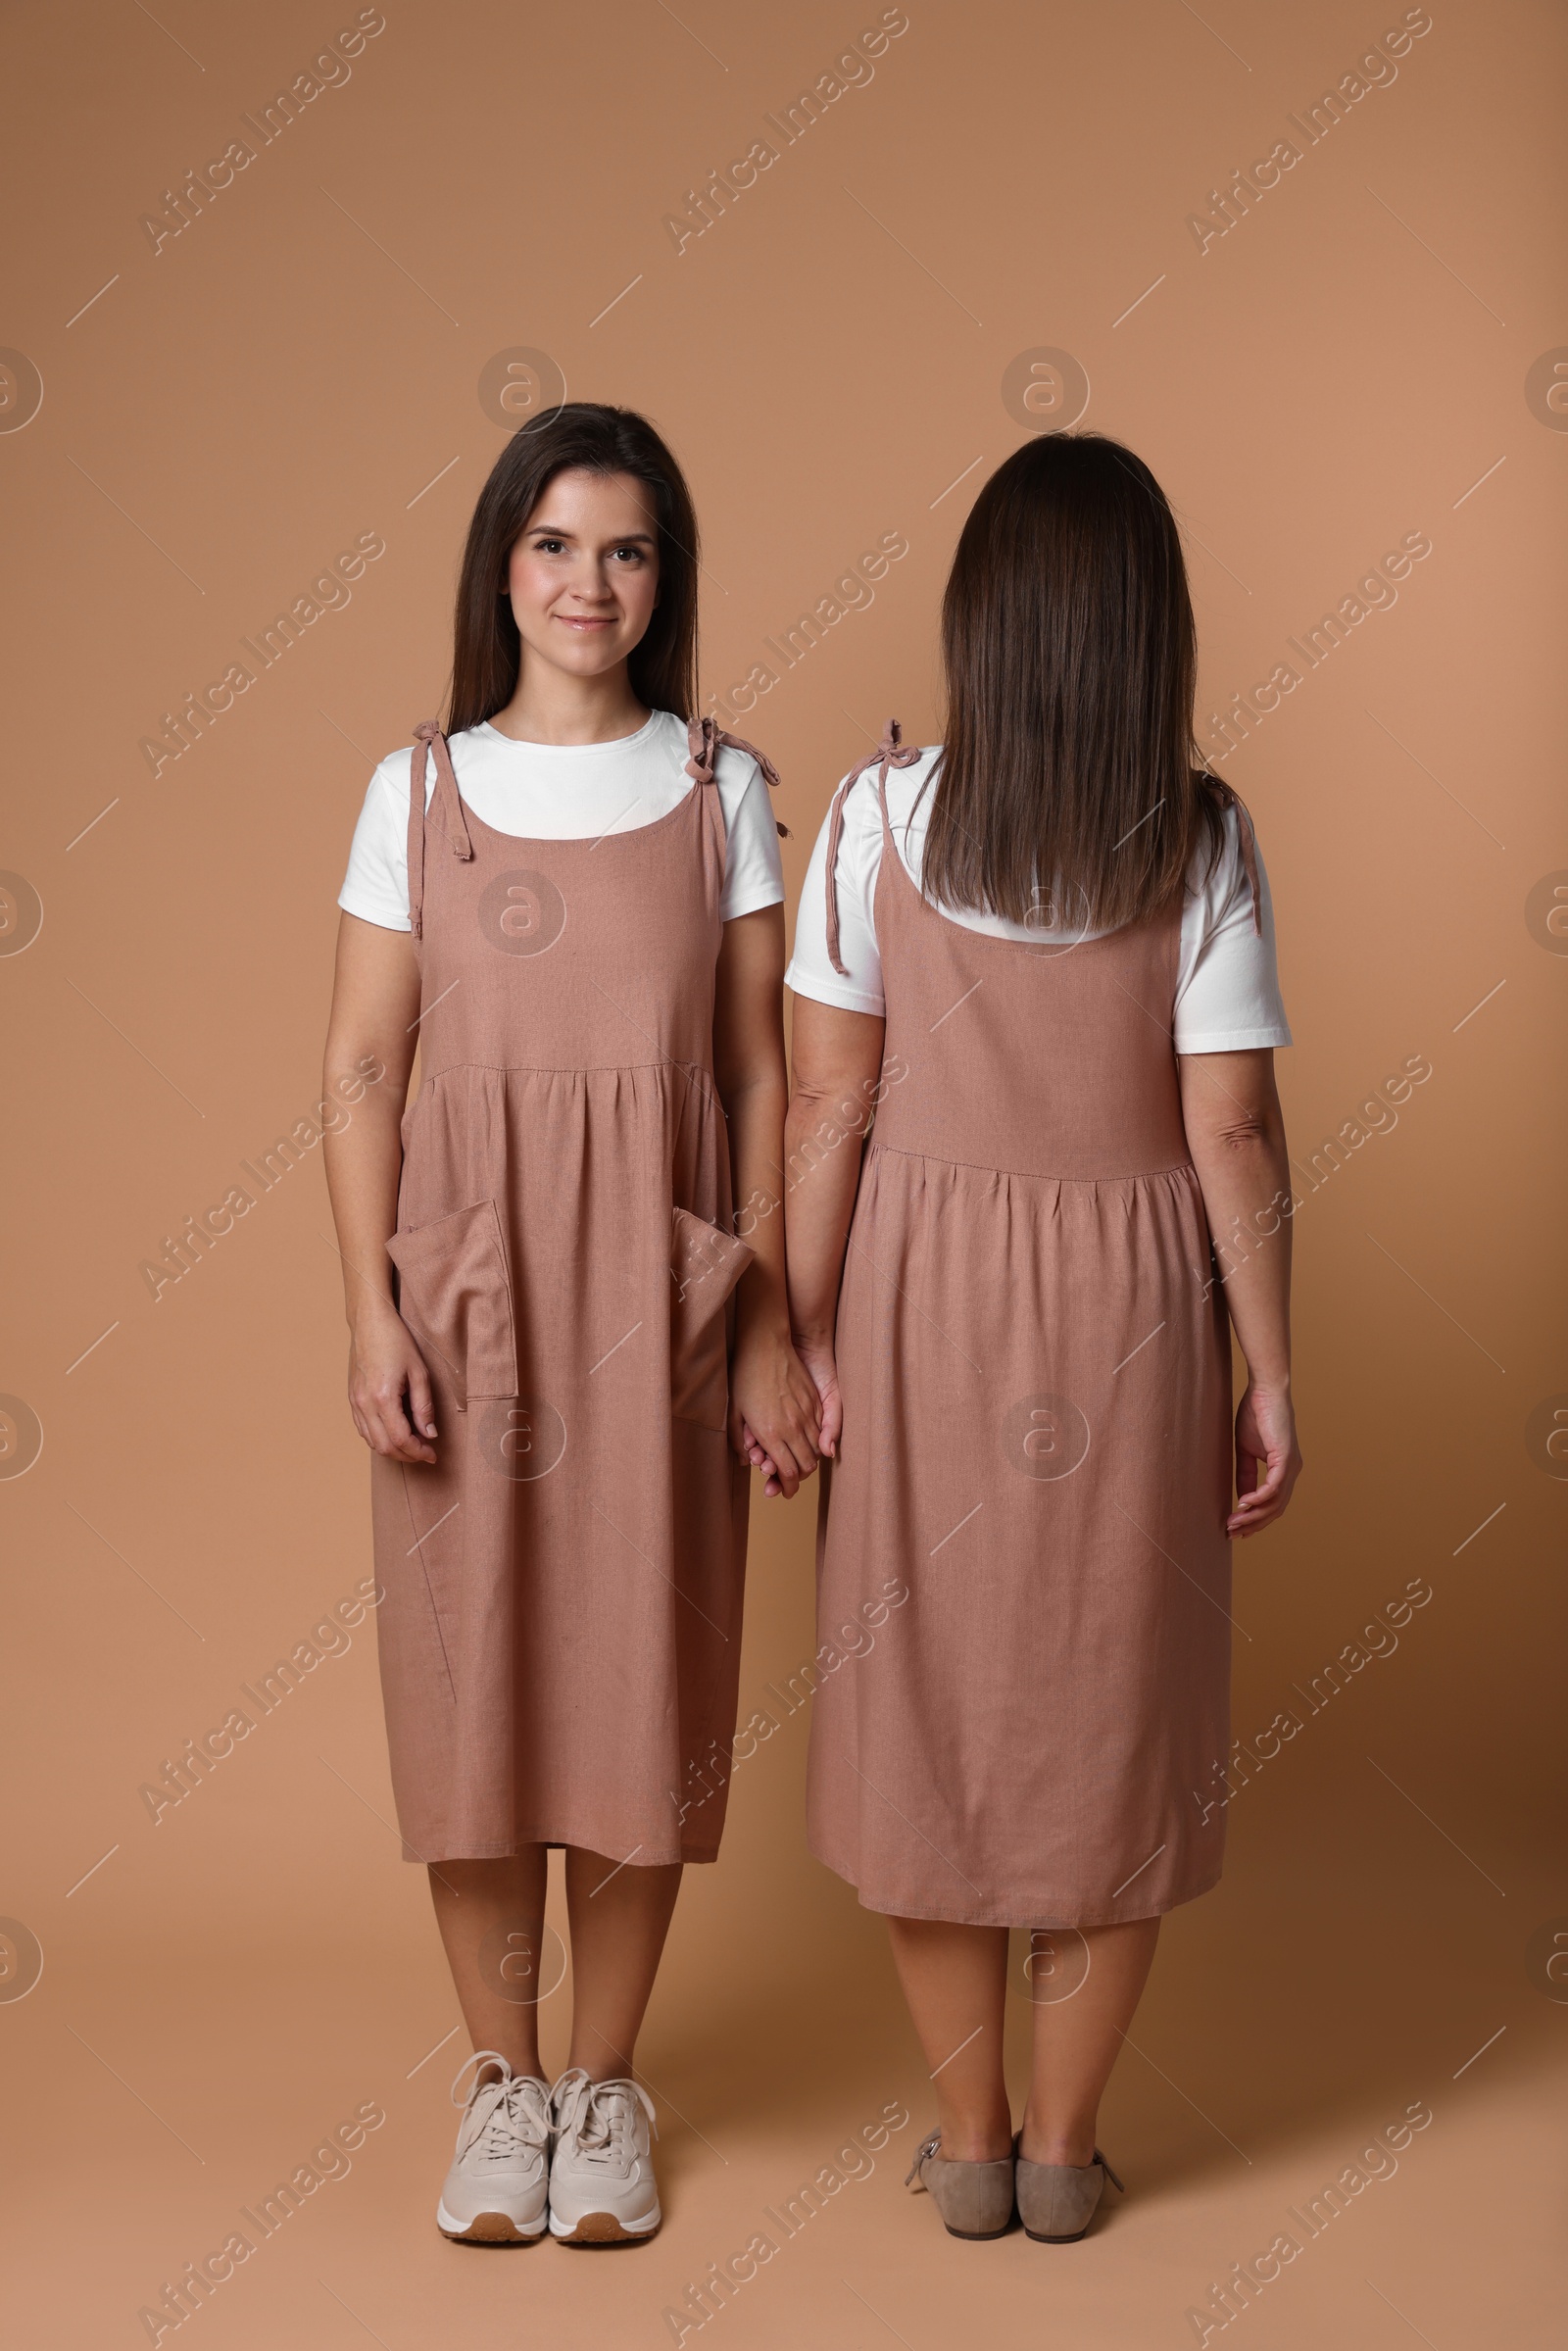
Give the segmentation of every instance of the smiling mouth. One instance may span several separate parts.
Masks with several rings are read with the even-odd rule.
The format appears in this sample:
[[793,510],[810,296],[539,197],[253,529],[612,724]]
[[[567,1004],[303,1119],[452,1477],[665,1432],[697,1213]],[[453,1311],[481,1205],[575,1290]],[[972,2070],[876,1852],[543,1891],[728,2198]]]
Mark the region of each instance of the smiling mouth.
[[611,627],[614,624],[612,619],[608,616],[578,615],[557,614],[558,620],[571,628],[588,630]]

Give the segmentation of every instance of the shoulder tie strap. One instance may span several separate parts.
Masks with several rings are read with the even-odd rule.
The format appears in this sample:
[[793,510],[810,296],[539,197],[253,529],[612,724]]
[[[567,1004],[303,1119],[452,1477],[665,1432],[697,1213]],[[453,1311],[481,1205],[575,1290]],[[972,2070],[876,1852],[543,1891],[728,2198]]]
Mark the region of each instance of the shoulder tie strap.
[[831,807],[825,854],[826,930],[828,953],[834,968],[841,976],[850,976],[841,956],[836,875],[836,865],[842,836],[845,801],[858,778],[873,766],[879,767],[879,792],[884,796],[889,766],[903,768],[917,762],[920,755],[919,747],[903,745],[900,721],[890,717],[877,748],[849,772],[838,789]]
[[[769,789],[778,789],[781,780],[777,770],[766,755],[751,743],[721,728],[710,715],[688,720],[689,758],[684,770],[698,784],[712,783],[718,750],[725,746],[738,750],[755,759]],[[788,826],[777,821],[777,831],[781,837],[791,838]]]
[[436,781],[429,813],[441,826],[456,857],[469,860],[473,854],[446,740],[437,720],[425,720],[414,727],[415,745],[411,765],[411,790],[408,846],[408,876],[411,922],[415,938],[422,937],[422,911],[426,819],[424,785],[426,754],[434,754]]
[[1231,785],[1210,773],[1205,773],[1205,779],[1216,791],[1223,805],[1234,808],[1237,814],[1240,852],[1251,898],[1254,935],[1262,933],[1262,908],[1253,825],[1249,809]]

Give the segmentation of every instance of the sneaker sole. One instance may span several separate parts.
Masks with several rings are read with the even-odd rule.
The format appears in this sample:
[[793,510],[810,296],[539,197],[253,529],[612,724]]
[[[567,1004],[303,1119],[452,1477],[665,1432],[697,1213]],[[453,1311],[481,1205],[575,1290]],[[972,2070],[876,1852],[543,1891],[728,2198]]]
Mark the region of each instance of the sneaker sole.
[[564,2244],[601,2247],[647,2242],[657,2233],[662,2224],[662,2212],[657,2211],[649,2221],[636,2224],[624,2224],[615,2216],[607,2212],[589,2213],[569,2227],[560,2227],[554,2215],[550,2218],[550,2233],[556,2241]]
[[500,2212],[483,2212],[465,2225],[458,2224],[440,2207],[437,2216],[438,2229],[449,2241],[489,2246],[538,2243],[547,2231],[547,2217],[543,2216],[531,2229],[520,2227],[508,2215]]

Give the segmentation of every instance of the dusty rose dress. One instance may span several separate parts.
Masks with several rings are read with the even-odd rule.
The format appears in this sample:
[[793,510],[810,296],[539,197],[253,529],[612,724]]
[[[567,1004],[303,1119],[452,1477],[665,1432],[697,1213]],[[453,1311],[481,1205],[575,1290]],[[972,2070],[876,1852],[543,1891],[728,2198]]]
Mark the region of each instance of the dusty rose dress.
[[[380,1659],[395,1797],[407,1859],[501,1857],[529,1842],[572,1843],[644,1866],[715,1856],[725,1792],[701,1766],[734,1735],[749,1479],[726,1441],[729,1297],[752,1253],[732,1233],[727,1127],[712,1076],[712,1023],[726,835],[712,767],[721,736],[709,720],[692,728],[693,790],[659,822],[597,840],[528,840],[494,832],[462,804],[443,736],[426,723],[413,759],[409,850],[410,911],[421,974],[420,1087],[406,1116],[395,1259],[401,1312],[419,1343],[435,1387],[437,1466],[372,1462]],[[425,812],[426,744],[438,778]]]
[[[824,1639],[894,1581],[908,1588],[868,1649],[826,1677],[814,1699],[808,1800],[810,1848],[883,1913],[982,1925],[1085,1926],[1158,1914],[1211,1886],[1221,1872],[1223,1808],[1202,1805],[1228,1742],[1230,1363],[1222,1292],[1210,1288],[1210,1240],[1184,1131],[1172,1037],[1181,911],[1065,950],[985,938],[935,910],[908,875],[889,829],[882,768],[883,844],[874,906],[892,1072],[860,1174],[836,1329],[845,1421],[839,1461],[824,1469],[818,1545],[819,1622]],[[829,943],[837,960],[831,834]],[[894,728],[880,754],[906,761]]]

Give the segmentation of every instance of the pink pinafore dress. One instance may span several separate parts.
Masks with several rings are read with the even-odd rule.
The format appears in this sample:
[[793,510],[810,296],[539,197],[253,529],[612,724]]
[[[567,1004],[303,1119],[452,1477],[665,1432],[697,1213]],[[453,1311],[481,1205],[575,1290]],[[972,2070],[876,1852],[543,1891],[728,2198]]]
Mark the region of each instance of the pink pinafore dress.
[[[522,839],[492,830],[462,803],[443,735],[424,723],[413,760],[408,862],[411,916],[421,977],[420,1086],[407,1112],[394,1257],[400,1307],[434,1383],[437,1465],[372,1462],[381,1671],[397,1813],[409,1860],[500,1857],[533,1842],[579,1845],[640,1866],[714,1858],[723,1822],[724,1783],[702,1768],[734,1735],[747,1530],[748,1473],[726,1439],[731,1294],[753,1253],[731,1231],[731,1163],[711,1058],[726,838],[713,767],[720,742],[751,750],[705,719],[690,728],[692,790],[658,822],[594,841]],[[425,809],[427,749],[437,777]]]
[[[1221,1872],[1224,1810],[1203,1801],[1228,1739],[1231,1447],[1230,1347],[1201,1197],[1185,1137],[1172,1035],[1181,908],[1069,948],[1004,942],[963,927],[925,899],[900,857],[887,818],[886,768],[914,759],[892,726],[878,751],[883,845],[873,909],[886,997],[886,1083],[859,1180],[836,1327],[845,1421],[839,1460],[824,1466],[818,1540],[819,1638],[887,1608],[873,1641],[823,1678],[814,1700],[808,1797],[811,1850],[882,1913],[989,1926],[1080,1927],[1158,1914],[1211,1886]],[[837,958],[834,824],[828,845],[829,946]]]

